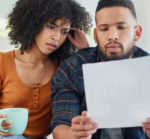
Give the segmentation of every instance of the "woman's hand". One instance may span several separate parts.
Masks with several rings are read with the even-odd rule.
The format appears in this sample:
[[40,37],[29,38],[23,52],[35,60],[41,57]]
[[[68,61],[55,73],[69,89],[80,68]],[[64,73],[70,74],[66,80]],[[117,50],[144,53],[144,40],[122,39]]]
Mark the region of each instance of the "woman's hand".
[[89,44],[87,40],[84,32],[80,30],[75,28],[71,28],[71,29],[74,33],[73,36],[69,33],[68,32],[68,37],[72,44],[78,49],[89,48]]
[[[10,121],[4,121],[1,123],[1,127],[4,129],[8,129],[12,128],[12,125]],[[12,132],[9,132],[5,133],[1,131],[0,130],[0,135],[3,136],[11,136],[12,134]],[[0,114],[0,118],[5,118],[6,116],[4,114]]]

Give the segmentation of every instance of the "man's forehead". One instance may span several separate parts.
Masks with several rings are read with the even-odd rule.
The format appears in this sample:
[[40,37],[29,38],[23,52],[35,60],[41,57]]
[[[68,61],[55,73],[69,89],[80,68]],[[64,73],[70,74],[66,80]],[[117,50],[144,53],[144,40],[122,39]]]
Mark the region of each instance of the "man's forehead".
[[118,22],[110,23],[101,24],[98,24],[97,27],[109,26],[122,25],[127,25],[129,23],[122,21]]
[[119,22],[130,22],[134,20],[134,18],[131,13],[131,12],[128,8],[124,7],[120,7],[122,6],[118,7],[117,6],[115,7],[107,7],[100,10],[96,13],[96,23],[97,25],[102,24],[111,24]]

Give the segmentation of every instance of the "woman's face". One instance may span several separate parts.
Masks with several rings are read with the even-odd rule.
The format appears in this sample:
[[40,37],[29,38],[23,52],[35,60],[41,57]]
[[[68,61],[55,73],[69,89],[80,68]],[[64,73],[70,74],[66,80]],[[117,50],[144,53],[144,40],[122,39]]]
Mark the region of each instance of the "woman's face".
[[59,48],[63,44],[67,37],[69,30],[70,32],[71,25],[70,21],[64,18],[60,19],[59,19],[54,23],[46,23],[42,31],[36,36],[35,41],[35,46],[43,53],[48,55],[49,54],[53,52]]

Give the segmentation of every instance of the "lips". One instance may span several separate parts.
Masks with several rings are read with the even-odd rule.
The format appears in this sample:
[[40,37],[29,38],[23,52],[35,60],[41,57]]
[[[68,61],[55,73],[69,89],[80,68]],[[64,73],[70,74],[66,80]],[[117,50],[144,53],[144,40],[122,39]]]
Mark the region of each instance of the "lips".
[[106,48],[113,48],[120,47],[120,45],[118,44],[110,44],[106,46],[108,47]]
[[46,43],[46,45],[47,45],[49,49],[56,49],[57,47],[57,45],[56,44]]
[[119,48],[121,48],[119,44],[109,44],[109,46],[108,44],[106,48],[108,48],[106,49],[112,52],[116,52],[117,51],[121,49]]

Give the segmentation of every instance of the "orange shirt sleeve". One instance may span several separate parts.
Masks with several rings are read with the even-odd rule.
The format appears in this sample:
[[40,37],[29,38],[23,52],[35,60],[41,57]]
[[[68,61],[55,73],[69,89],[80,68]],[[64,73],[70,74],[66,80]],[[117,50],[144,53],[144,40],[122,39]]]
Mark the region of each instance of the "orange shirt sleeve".
[[2,58],[1,57],[2,57],[0,52],[0,93],[1,93],[2,87]]

